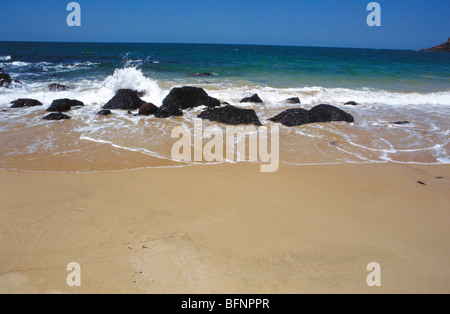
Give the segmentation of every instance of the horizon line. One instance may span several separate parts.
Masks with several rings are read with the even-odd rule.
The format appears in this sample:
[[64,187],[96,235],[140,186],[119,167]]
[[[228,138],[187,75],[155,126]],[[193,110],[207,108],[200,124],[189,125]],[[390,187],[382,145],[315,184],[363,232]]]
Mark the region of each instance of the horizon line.
[[321,48],[344,49],[352,49],[375,50],[385,50],[408,51],[418,51],[421,49],[395,48],[379,48],[357,47],[343,47],[321,46],[316,46],[284,44],[251,44],[233,43],[205,43],[197,42],[199,43],[167,42],[129,42],[113,41],[109,42],[95,41],[48,41],[30,40],[32,41],[24,40],[0,40],[0,42],[21,43],[41,43],[82,44],[154,44],[181,45],[219,45],[242,46],[254,46],[277,47],[287,47],[310,48]]

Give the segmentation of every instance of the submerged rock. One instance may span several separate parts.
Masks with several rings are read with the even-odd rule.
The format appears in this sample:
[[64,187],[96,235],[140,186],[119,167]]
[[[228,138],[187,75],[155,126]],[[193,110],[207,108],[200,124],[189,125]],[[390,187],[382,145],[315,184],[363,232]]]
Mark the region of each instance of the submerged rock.
[[248,125],[253,124],[258,126],[262,125],[254,110],[250,109],[244,109],[238,108],[234,106],[229,105],[224,107],[219,108],[211,109],[204,111],[198,116],[199,118],[221,123],[233,125],[238,125],[243,124]]
[[140,97],[141,93],[133,90],[127,89],[121,89],[116,92],[114,97],[107,103],[103,107],[103,109],[110,109],[131,110],[135,110],[140,108],[144,102]]
[[213,75],[210,73],[192,73],[192,76],[197,77],[209,77]]
[[354,101],[351,101],[346,103],[343,105],[350,106],[358,106],[359,104]]
[[241,100],[241,103],[263,103],[262,99],[257,95],[259,94],[254,94],[253,96],[245,98]]
[[107,116],[112,114],[113,113],[109,110],[102,110],[98,112],[98,115]]
[[354,122],[353,116],[338,108],[330,105],[326,105],[322,104],[313,108],[309,111],[301,108],[297,109],[293,109],[287,110],[274,117],[270,119],[270,121],[277,122],[289,127],[298,126],[311,123],[318,123],[333,122],[342,121],[350,123]]
[[287,99],[286,98],[285,103],[290,104],[301,104],[301,102],[299,98],[298,97],[294,97],[292,98]]
[[157,117],[162,118],[166,118],[172,116],[179,116],[183,115],[182,110],[201,106],[214,107],[220,106],[220,101],[214,98],[209,96],[202,88],[190,87],[173,88],[168,96],[163,100],[163,103],[156,114]]
[[58,91],[66,91],[70,90],[70,87],[69,87],[65,85],[57,84],[52,84],[47,87],[48,90],[53,92]]
[[18,99],[10,103],[13,105],[9,108],[23,108],[30,107],[43,106],[43,105],[40,101],[33,99]]
[[159,108],[155,105],[151,103],[144,103],[139,109],[138,115],[150,115],[155,114],[158,110]]
[[54,112],[56,113],[52,113],[44,117],[44,118],[42,119],[55,121],[60,120],[66,120],[70,119],[70,116],[68,116],[60,112]]
[[400,125],[404,125],[411,124],[411,122],[407,121],[398,121],[394,122],[389,122],[392,124]]
[[52,112],[65,112],[70,111],[72,107],[83,107],[84,103],[80,101],[76,100],[68,99],[57,99],[59,100],[54,100],[51,105],[47,110],[47,111]]

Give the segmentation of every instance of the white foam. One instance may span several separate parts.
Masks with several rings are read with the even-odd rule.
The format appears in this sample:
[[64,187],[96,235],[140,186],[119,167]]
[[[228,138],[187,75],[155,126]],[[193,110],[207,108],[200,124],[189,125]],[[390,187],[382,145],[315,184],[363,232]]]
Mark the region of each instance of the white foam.
[[0,61],[9,61],[13,58],[11,56],[0,56]]
[[[265,104],[271,107],[277,107],[284,104],[285,99],[296,96],[300,98],[303,104],[311,105],[315,105],[323,103],[336,104],[344,104],[351,100],[365,106],[376,105],[409,106],[437,105],[450,106],[450,90],[430,93],[404,92],[389,91],[385,90],[367,88],[357,89],[315,87],[285,88],[276,88],[260,86],[248,84],[241,86],[233,86],[232,84],[222,83],[220,90],[213,92],[222,100],[238,103],[245,96],[250,96],[256,92],[264,100]],[[241,106],[250,106],[250,104],[241,104]]]
[[158,106],[162,103],[163,93],[156,81],[144,76],[142,72],[135,67],[129,67],[127,68],[115,70],[114,74],[106,78],[101,85],[98,94],[107,97],[112,97],[118,89],[133,89],[141,92],[145,92],[144,100],[151,102]]
[[15,61],[11,63],[12,66],[19,67],[24,67],[30,65],[30,63],[18,61]]

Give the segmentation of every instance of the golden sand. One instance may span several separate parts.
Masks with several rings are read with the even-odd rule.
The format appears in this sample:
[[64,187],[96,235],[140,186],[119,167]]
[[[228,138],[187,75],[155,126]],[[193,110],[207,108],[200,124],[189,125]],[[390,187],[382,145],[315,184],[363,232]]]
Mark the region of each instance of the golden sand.
[[[395,164],[352,164],[309,166],[281,166],[278,172],[271,174],[260,173],[258,164],[201,165],[188,167],[80,174],[36,173],[13,171],[0,171],[0,293],[303,293],[450,293],[449,243],[450,165],[426,166]],[[380,263],[382,270],[382,286],[373,288],[366,286],[367,266],[371,262]],[[81,265],[82,287],[68,287],[66,265],[75,261]]]

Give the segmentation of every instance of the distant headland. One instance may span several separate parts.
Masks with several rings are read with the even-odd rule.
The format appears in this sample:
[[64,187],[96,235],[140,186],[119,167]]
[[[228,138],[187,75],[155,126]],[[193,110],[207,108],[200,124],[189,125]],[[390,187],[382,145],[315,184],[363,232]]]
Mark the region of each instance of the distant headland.
[[419,50],[421,51],[438,52],[450,52],[450,37],[446,42],[442,44],[431,48]]

